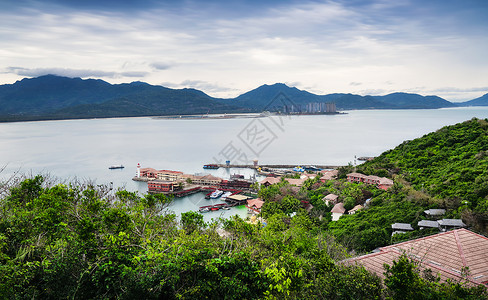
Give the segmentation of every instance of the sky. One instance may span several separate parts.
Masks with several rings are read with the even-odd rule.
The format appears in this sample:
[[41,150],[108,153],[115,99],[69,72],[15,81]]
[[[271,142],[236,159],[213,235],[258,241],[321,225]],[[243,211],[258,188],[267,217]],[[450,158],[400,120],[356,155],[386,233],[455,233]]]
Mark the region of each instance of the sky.
[[349,93],[364,95],[383,95],[393,92],[405,92],[439,96],[451,101],[469,100],[488,93],[488,0],[346,0],[342,1],[294,0],[249,1],[237,0],[182,1],[172,0],[0,0],[0,84],[10,84],[22,78],[53,74],[71,77],[96,78],[112,83],[125,83],[137,81],[174,88],[189,87],[199,89],[214,97],[232,98],[264,84],[283,83],[318,94]]

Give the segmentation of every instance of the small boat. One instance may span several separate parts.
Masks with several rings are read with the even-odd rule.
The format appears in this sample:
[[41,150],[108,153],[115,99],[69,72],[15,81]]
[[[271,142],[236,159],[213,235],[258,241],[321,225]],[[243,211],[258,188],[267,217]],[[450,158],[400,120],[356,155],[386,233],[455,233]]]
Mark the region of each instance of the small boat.
[[230,176],[231,181],[233,179],[244,179],[245,177],[244,175],[238,174],[234,174]]
[[218,190],[216,190],[210,194],[210,198],[213,199],[215,199],[221,196],[224,192],[217,189]]
[[205,169],[219,169],[219,166],[216,164],[207,164],[202,167]]
[[112,165],[108,168],[111,169],[123,169],[124,167],[124,166],[120,164],[121,165]]
[[225,192],[221,197],[222,200],[226,200],[227,197],[232,195],[234,193],[230,192]]

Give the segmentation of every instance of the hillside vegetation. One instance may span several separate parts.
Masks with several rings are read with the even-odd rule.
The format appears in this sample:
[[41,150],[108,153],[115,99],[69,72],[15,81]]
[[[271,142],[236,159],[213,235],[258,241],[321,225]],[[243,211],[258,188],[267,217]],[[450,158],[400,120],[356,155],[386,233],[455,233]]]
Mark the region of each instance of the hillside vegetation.
[[488,124],[487,120],[472,119],[463,123],[445,127],[439,130],[412,141],[406,141],[394,149],[384,153],[372,161],[358,167],[361,172],[368,174],[399,176],[411,184],[414,189],[427,194],[433,197],[424,205],[433,205],[456,211],[456,216],[461,216],[478,231],[488,234]]
[[[285,181],[259,189],[259,195],[265,202],[260,213],[264,220],[251,223],[237,217],[206,223],[198,212],[187,212],[178,217],[165,209],[172,200],[162,195],[141,195],[123,190],[111,191],[108,187],[85,183],[56,184],[41,176],[0,184],[0,299],[309,299],[488,299],[486,286],[469,287],[462,281],[441,282],[438,277],[421,273],[406,255],[385,269],[385,281],[361,267],[343,265],[342,260],[399,241],[434,233],[416,228],[417,221],[425,218],[423,211],[428,208],[447,208],[446,218],[462,217],[471,229],[486,234],[487,198],[488,121],[474,119],[463,123],[446,127],[418,139],[406,142],[359,167],[356,171],[394,178],[394,184],[387,192],[372,185],[346,182],[345,174],[354,170],[352,166],[340,167],[338,179],[322,183],[318,178],[308,179],[300,189]],[[368,202],[366,207],[352,215],[344,215],[337,221],[331,222],[331,208],[321,199],[330,192],[338,195],[348,208]],[[391,235],[391,224],[396,222],[411,223],[415,230],[408,234]]]

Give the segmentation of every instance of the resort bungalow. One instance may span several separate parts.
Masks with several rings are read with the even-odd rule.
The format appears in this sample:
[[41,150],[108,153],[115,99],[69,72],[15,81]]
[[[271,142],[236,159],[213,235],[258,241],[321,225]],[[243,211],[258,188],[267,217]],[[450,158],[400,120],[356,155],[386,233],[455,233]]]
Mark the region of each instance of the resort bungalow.
[[349,216],[350,215],[354,214],[361,209],[363,209],[363,206],[361,205],[357,205],[355,206],[350,210],[348,212]]
[[439,224],[442,231],[447,231],[449,230],[462,228],[466,227],[466,224],[460,219],[443,219],[437,221]]
[[247,200],[247,204],[246,207],[248,208],[248,212],[251,213],[255,214],[259,214],[264,203],[260,198],[257,198],[253,199]]
[[330,180],[331,180],[335,179],[338,173],[338,170],[324,170],[319,172],[322,174],[322,177],[319,179],[323,182]]
[[419,229],[421,230],[429,228],[435,228],[440,229],[440,226],[438,222],[437,221],[427,220],[422,220],[420,221],[419,221],[417,225],[418,225]]
[[409,231],[413,231],[414,230],[410,224],[406,223],[395,223],[391,225],[392,231],[393,229],[392,236],[400,233],[405,233]]
[[384,177],[382,178],[381,178],[379,183],[378,186],[379,189],[388,190],[394,184],[393,180]]
[[281,180],[281,178],[279,177],[266,177],[266,178],[260,181],[259,184],[264,186],[267,187],[273,184],[279,183]]
[[364,182],[364,177],[365,179],[366,175],[359,173],[357,173],[353,172],[355,173],[350,173],[346,175],[347,177],[347,181],[351,182],[355,182],[359,183],[360,182]]
[[305,181],[307,179],[297,179],[289,178],[285,178],[285,179],[289,184],[294,185],[298,187],[301,187]]
[[325,205],[329,205],[331,203],[335,205],[338,201],[338,197],[340,196],[333,194],[330,194],[326,195],[322,200],[327,204]]
[[445,209],[428,209],[430,210],[425,210],[424,212],[428,217],[437,218],[438,218],[444,215],[446,211]]
[[335,204],[331,211],[332,213],[332,221],[337,221],[345,212],[344,204],[342,202],[340,203]]

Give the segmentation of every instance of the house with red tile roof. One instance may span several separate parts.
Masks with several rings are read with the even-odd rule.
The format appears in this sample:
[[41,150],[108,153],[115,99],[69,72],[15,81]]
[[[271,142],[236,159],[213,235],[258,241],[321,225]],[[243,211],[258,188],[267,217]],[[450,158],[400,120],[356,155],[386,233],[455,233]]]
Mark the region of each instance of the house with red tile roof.
[[264,203],[260,198],[254,198],[256,199],[251,199],[247,200],[247,202],[246,207],[247,207],[249,212],[252,213],[259,214]]
[[384,279],[384,264],[392,265],[392,262],[400,257],[404,253],[411,259],[419,264],[420,271],[427,269],[431,269],[434,275],[439,275],[442,281],[449,279],[457,281],[463,281],[463,270],[468,268],[466,280],[469,285],[476,285],[483,284],[488,285],[488,238],[465,229],[458,229],[451,231],[442,233],[380,248],[378,252],[361,256],[344,261],[344,263],[351,264],[359,264],[364,266],[368,270]]
[[379,183],[378,186],[379,189],[388,190],[394,184],[393,180],[384,177],[382,178],[381,178]]
[[294,185],[298,187],[301,187],[305,181],[307,179],[299,179],[289,178],[285,178],[285,179],[289,184]]
[[326,180],[331,180],[335,179],[338,174],[338,170],[323,170],[319,173],[323,176],[319,179],[323,182],[328,181]]
[[335,205],[338,201],[338,197],[340,196],[333,194],[329,194],[325,196],[322,200],[328,205],[331,203]]
[[346,175],[347,177],[347,181],[351,182],[362,183],[360,182],[367,184],[375,185],[380,189],[386,190],[392,186],[393,186],[393,181],[390,179],[384,177],[380,177],[373,175],[366,175],[359,173],[357,173],[353,172]]
[[278,183],[282,180],[281,179],[280,177],[266,177],[266,178],[260,181],[259,184],[262,185],[267,186]]

